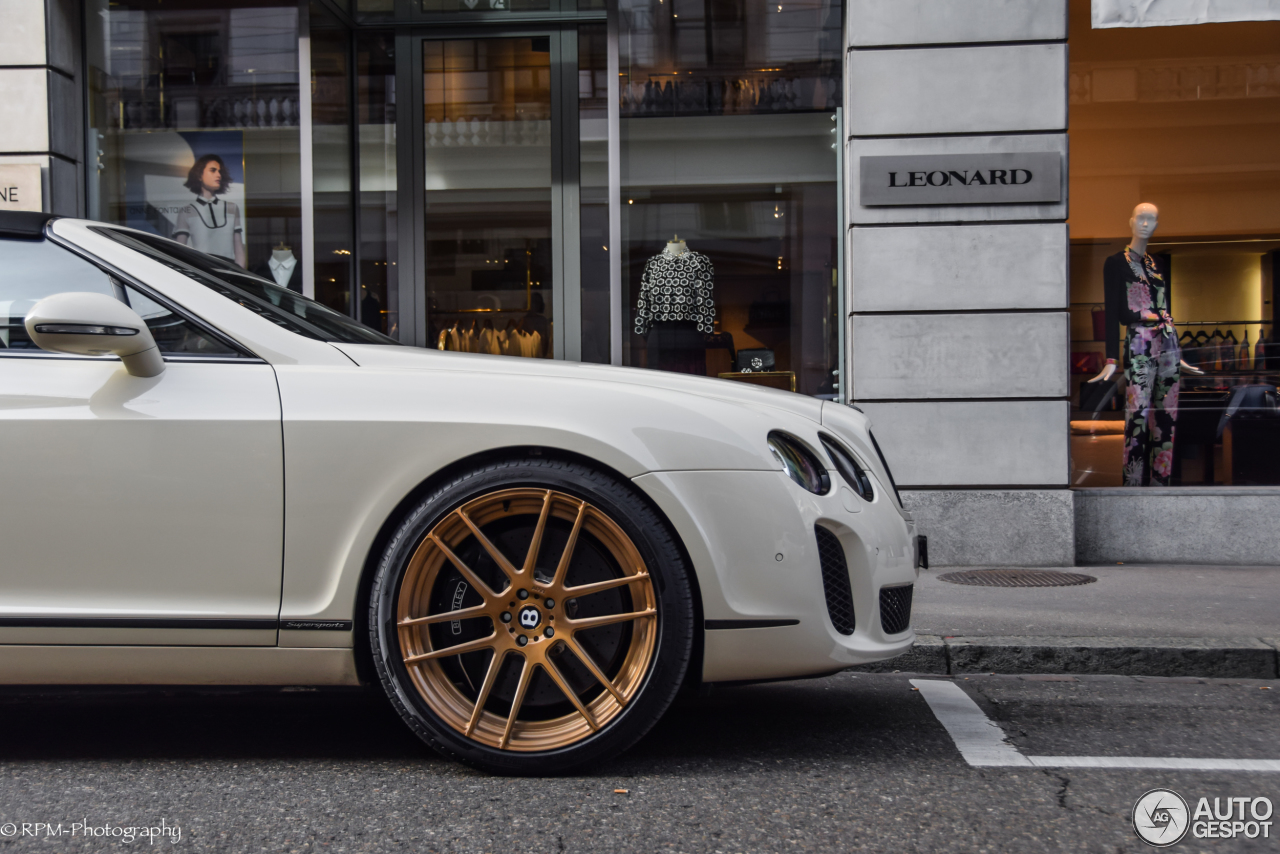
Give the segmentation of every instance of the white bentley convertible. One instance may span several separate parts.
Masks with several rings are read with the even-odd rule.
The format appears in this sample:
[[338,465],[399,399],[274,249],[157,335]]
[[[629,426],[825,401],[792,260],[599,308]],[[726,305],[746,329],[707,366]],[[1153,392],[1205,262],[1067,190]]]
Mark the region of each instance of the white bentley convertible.
[[922,549],[863,416],[852,407],[724,381],[641,370],[424,350],[403,346],[323,306],[185,246],[138,231],[36,214],[0,214],[0,436],[9,486],[0,519],[0,684],[381,685],[410,728],[441,753],[498,773],[552,773],[617,754],[646,733],[681,690],[703,683],[819,675],[898,655],[911,647],[910,603]]

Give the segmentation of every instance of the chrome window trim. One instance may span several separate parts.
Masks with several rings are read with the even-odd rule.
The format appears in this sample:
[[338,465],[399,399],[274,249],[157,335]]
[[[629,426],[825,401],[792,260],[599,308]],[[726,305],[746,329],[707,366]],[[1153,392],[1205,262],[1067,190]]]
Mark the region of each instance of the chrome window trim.
[[[16,350],[0,349],[0,359],[39,359],[71,361],[116,362],[122,361],[116,356],[86,356],[56,353],[42,350]],[[248,357],[230,357],[223,355],[174,354],[162,356],[164,362],[169,363],[251,364],[269,364],[264,360],[256,356]]]

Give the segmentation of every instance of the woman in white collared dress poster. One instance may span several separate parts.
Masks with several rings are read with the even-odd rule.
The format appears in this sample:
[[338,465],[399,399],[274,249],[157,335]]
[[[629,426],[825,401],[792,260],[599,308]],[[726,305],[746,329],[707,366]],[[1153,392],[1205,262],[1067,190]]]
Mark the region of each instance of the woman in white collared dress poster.
[[173,239],[197,249],[228,260],[243,268],[247,266],[240,210],[235,203],[220,198],[231,186],[231,177],[222,158],[215,154],[207,154],[197,159],[188,174],[185,186],[197,195],[195,201],[185,207],[178,213]]

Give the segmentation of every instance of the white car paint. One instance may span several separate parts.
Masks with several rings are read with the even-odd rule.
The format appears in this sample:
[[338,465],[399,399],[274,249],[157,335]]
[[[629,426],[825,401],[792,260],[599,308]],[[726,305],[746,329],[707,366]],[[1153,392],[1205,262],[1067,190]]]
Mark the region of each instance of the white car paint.
[[[279,398],[271,366],[171,363],[159,377],[141,378],[128,375],[118,360],[13,358],[0,363],[0,428],[4,435],[6,470],[12,486],[0,517],[0,538],[6,556],[0,564],[0,613],[9,618],[57,616],[85,624],[76,628],[0,626],[0,643],[149,643],[275,645],[279,602],[284,490]],[[92,619],[114,618],[203,620],[205,626],[225,626],[227,621],[261,621],[261,628],[118,628],[89,626]]]
[[[97,523],[110,529],[110,564],[121,585],[115,588],[92,575],[93,546],[81,517],[110,500],[105,480],[93,483],[98,503],[51,485],[42,501],[69,500],[57,513],[24,517],[25,530],[3,528],[5,541],[65,540],[63,571],[46,584],[26,570],[15,588],[1,575],[0,619],[28,608],[50,617],[106,608],[113,614],[280,616],[277,656],[245,650],[261,636],[181,633],[188,643],[224,645],[201,654],[207,672],[240,675],[235,681],[279,684],[304,652],[316,652],[300,670],[313,683],[353,681],[354,632],[290,628],[290,624],[353,621],[364,607],[360,586],[381,532],[413,490],[459,460],[504,449],[574,452],[631,480],[666,516],[691,559],[705,620],[768,620],[792,625],[706,631],[703,677],[709,681],[774,678],[827,672],[896,655],[911,647],[914,634],[882,635],[877,610],[879,588],[914,581],[914,527],[895,497],[868,437],[866,417],[849,407],[731,382],[642,370],[373,345],[326,344],[284,330],[187,277],[95,232],[90,222],[55,220],[53,234],[163,294],[262,358],[254,364],[171,364],[158,379],[128,377],[117,360],[22,359],[23,371],[67,374],[55,381],[15,380],[14,359],[0,361],[0,424],[25,418],[58,428],[39,439],[42,459],[59,458],[59,470],[125,471],[128,488]],[[0,681],[29,681],[34,668],[57,674],[55,681],[92,682],[84,668],[101,667],[101,656],[72,644],[148,643],[149,653],[120,657],[106,672],[109,681],[205,681],[199,673],[183,676],[162,648],[180,641],[139,629],[66,630],[1,629],[0,643],[20,644],[0,653]],[[853,497],[833,469],[830,494],[816,497],[787,478],[766,444],[772,429],[795,435],[825,460],[818,437],[823,430],[852,448],[874,481],[875,500]],[[850,637],[835,633],[827,616],[812,528],[818,521],[838,534],[845,548],[854,594],[857,629]],[[171,494],[187,474],[200,474],[202,498],[225,509],[211,519],[192,513],[191,496]],[[100,445],[99,435],[132,426],[127,461]],[[33,462],[20,466],[21,483],[38,483],[43,468]],[[175,561],[203,567],[200,585],[185,579]],[[29,394],[36,402],[26,409],[3,404],[9,394]],[[119,407],[106,417],[91,404],[106,393]],[[239,453],[229,453],[224,436],[233,436]],[[57,425],[63,417],[76,421],[75,431]],[[155,511],[155,525],[138,522]]]

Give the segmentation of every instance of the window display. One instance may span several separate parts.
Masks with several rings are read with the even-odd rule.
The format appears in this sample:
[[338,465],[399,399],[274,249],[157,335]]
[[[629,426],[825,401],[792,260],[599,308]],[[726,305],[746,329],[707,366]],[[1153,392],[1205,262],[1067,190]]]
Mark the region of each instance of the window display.
[[1145,249],[1158,224],[1158,210],[1154,204],[1142,203],[1135,208],[1129,222],[1133,236],[1127,247],[1104,261],[1106,344],[1107,366],[1089,383],[1110,382],[1117,365],[1120,324],[1127,328],[1124,356],[1125,422],[1122,464],[1126,486],[1169,485],[1172,466],[1181,372],[1197,375],[1204,373],[1181,360],[1181,349],[1170,309],[1166,279]]
[[202,0],[89,0],[84,9],[90,155],[86,205],[89,218],[118,223],[175,239],[259,273],[271,263],[275,245],[298,246],[301,238],[297,6]]
[[1280,485],[1280,409],[1277,405],[1280,359],[1275,323],[1277,270],[1280,265],[1280,21],[1093,30],[1088,0],[1071,0],[1070,200],[1073,415],[1071,422],[1073,486]]
[[827,0],[813,0],[782,6],[733,2],[695,8],[653,0],[623,0],[620,8],[622,247],[625,364],[752,382],[814,395],[836,396],[838,376],[838,294],[837,107],[841,102],[841,5]]
[[706,255],[689,249],[686,243],[674,236],[664,249],[645,264],[636,311],[635,331],[645,339],[655,367],[662,370],[699,374],[705,373],[705,335],[713,333],[715,320],[713,265]]

